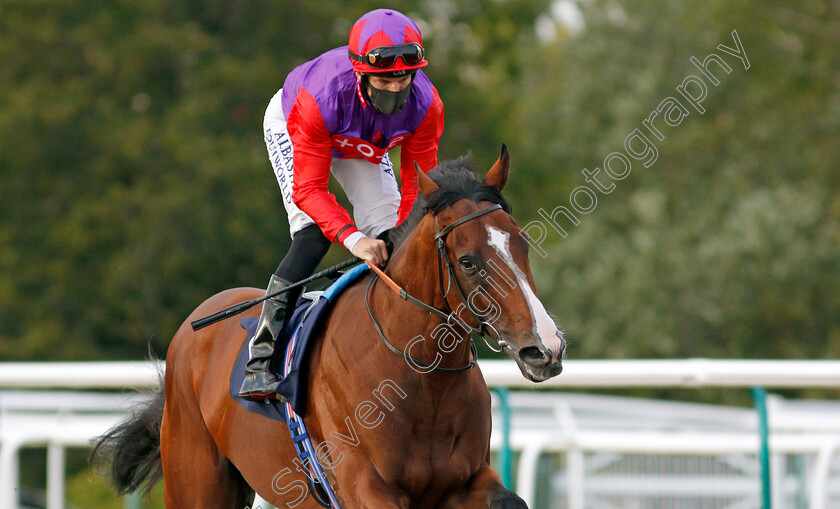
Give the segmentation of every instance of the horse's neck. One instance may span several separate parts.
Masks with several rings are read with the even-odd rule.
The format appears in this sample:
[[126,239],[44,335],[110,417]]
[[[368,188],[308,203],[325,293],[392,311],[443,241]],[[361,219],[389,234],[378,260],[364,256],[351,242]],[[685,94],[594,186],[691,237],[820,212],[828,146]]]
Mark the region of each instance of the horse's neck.
[[[399,307],[406,310],[399,313],[384,313],[381,322],[387,338],[398,348],[402,350],[412,341],[411,355],[430,364],[440,357],[440,367],[461,367],[471,362],[470,335],[464,327],[454,326],[445,326],[442,319],[417,306],[411,305]],[[443,311],[447,305],[441,292],[436,249],[430,221],[424,219],[406,239],[403,246],[397,250],[389,263],[386,273],[410,295],[427,304]],[[400,299],[383,285],[376,285],[378,301],[393,302]],[[457,343],[454,349],[442,348],[440,342],[447,344]],[[444,286],[448,284],[449,274],[443,273]],[[453,287],[450,293],[457,294]],[[414,327],[408,328],[409,323]]]

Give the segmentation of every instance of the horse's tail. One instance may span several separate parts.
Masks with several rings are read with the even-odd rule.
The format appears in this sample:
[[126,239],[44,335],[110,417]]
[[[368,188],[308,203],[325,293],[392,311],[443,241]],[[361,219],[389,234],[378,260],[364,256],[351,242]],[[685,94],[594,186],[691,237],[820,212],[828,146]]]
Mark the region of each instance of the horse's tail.
[[160,387],[152,394],[151,398],[133,410],[129,418],[117,425],[95,440],[91,460],[95,464],[110,463],[110,472],[105,474],[109,476],[119,495],[133,492],[145,485],[144,493],[148,493],[156,482],[162,477],[162,469],[160,447],[160,432],[165,400],[164,382],[161,375]]

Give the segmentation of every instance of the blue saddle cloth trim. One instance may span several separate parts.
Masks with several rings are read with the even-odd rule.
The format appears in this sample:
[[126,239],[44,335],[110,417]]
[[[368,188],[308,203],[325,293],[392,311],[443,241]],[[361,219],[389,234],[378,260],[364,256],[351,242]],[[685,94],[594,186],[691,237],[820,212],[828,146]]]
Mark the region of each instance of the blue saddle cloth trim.
[[[296,414],[305,416],[305,403],[307,394],[306,381],[306,368],[308,360],[308,346],[315,330],[340,293],[369,269],[366,265],[359,265],[346,272],[326,290],[313,300],[305,298],[300,299],[291,318],[286,325],[276,348],[271,367],[275,373],[282,373],[285,353],[289,342],[293,334],[297,334],[290,372],[281,382],[277,391],[287,398]],[[281,422],[287,421],[283,403],[277,400],[267,400],[260,402],[246,400],[239,397],[238,393],[245,375],[245,366],[249,358],[248,349],[249,340],[255,334],[258,318],[246,318],[241,320],[241,325],[246,331],[246,337],[241,346],[231,371],[229,389],[231,397],[248,410]]]
[[331,301],[347,287],[351,283],[363,274],[369,272],[369,267],[365,264],[360,264],[349,270],[330,286],[326,289],[322,295],[325,298]]

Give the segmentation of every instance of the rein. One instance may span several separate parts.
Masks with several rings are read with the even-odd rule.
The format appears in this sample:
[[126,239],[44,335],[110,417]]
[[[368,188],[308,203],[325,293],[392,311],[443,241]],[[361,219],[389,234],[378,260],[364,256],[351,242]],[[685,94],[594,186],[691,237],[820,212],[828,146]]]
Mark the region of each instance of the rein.
[[[470,369],[475,366],[477,358],[477,349],[471,338],[471,361],[466,365],[454,368],[449,368],[434,366],[414,358],[394,346],[386,337],[379,324],[373,315],[369,300],[371,290],[376,282],[381,278],[387,286],[404,300],[443,319],[447,323],[452,325],[454,320],[462,327],[470,330],[470,334],[479,334],[493,351],[500,351],[491,346],[485,337],[484,326],[494,330],[499,345],[504,347],[504,341],[492,325],[482,320],[478,314],[471,306],[455,276],[454,267],[450,260],[445,243],[446,236],[458,226],[478,217],[503,208],[498,203],[491,206],[460,218],[441,230],[435,216],[435,223],[436,233],[434,238],[437,245],[437,250],[439,285],[445,308],[445,312],[421,301],[408,293],[381,270],[369,261],[365,262],[375,274],[368,286],[365,297],[365,303],[370,318],[380,338],[391,351],[417,366],[424,368],[431,368],[429,371],[458,372]],[[446,299],[451,289],[453,280],[460,297],[465,306],[476,320],[479,326],[475,328],[464,322],[452,311]],[[443,271],[444,261],[449,277],[446,289],[443,283]]]

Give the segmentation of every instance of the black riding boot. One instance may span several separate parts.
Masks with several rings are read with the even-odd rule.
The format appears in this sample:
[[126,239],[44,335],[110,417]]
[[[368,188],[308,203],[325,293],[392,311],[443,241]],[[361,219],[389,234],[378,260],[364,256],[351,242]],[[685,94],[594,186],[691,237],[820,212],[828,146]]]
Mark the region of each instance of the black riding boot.
[[[270,369],[271,360],[273,356],[277,342],[287,319],[290,314],[289,308],[293,307],[300,293],[300,289],[293,289],[263,302],[263,306],[255,334],[249,345],[249,360],[246,365],[246,374],[239,392],[239,396],[246,399],[257,401],[277,397],[275,390],[281,378]],[[266,294],[273,293],[292,283],[272,274]]]

